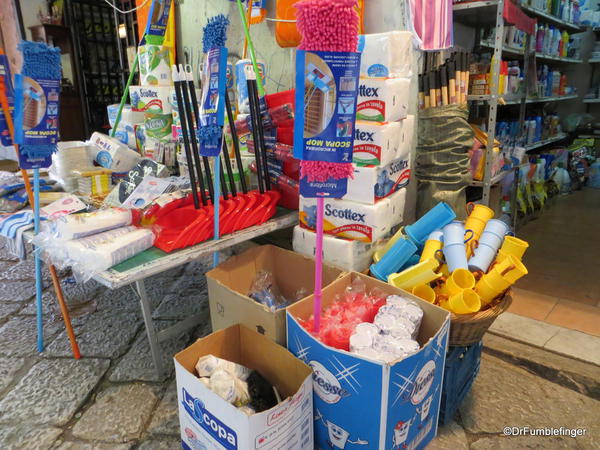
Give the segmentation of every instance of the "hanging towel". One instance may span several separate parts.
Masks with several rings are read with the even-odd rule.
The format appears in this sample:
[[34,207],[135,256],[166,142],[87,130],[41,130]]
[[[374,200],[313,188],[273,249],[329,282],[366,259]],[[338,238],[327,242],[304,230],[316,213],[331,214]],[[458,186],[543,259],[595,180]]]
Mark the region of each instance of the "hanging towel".
[[410,0],[409,5],[410,9],[409,13],[412,20],[413,29],[420,49],[424,51],[434,51],[447,49],[453,46],[453,27],[452,0]]
[[0,217],[0,235],[4,236],[7,240],[7,247],[11,254],[20,258],[21,259],[25,259],[26,255],[25,246],[23,238],[23,233],[33,227],[33,211],[25,211]]

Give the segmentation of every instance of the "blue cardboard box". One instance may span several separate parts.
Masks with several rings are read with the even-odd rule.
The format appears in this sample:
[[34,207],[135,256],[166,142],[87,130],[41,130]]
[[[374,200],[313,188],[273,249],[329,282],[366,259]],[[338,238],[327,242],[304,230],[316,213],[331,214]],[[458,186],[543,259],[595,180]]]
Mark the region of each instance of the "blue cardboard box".
[[337,294],[342,295],[355,278],[361,278],[369,289],[378,288],[390,294],[402,295],[418,303],[424,314],[418,338],[421,349],[418,353],[398,362],[390,364],[374,361],[324,345],[304,329],[296,319],[307,319],[312,314],[314,297],[310,296],[287,308],[287,335],[288,349],[313,369],[315,449],[406,449],[423,448],[436,436],[442,388],[443,375],[450,323],[450,316],[448,312],[424,301],[407,292],[359,273],[349,273],[323,289],[322,300],[323,309],[333,302]]

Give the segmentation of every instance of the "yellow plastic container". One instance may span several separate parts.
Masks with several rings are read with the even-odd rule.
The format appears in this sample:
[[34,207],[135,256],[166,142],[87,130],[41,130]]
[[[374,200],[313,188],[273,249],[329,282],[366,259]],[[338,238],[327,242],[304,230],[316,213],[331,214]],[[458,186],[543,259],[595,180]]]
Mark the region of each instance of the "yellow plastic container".
[[[465,230],[473,230],[472,240],[478,241],[488,221],[494,217],[494,211],[485,205],[477,204],[468,204],[467,208],[471,205],[473,205],[465,224]],[[467,259],[472,255],[472,246],[468,245],[467,248]]]
[[376,251],[373,256],[373,259],[375,263],[379,262],[380,260],[398,240],[404,236],[403,229],[404,231],[404,227],[401,227],[386,243],[384,246]]
[[465,289],[449,298],[449,300],[441,302],[442,307],[456,314],[471,314],[477,312],[481,309],[482,303],[479,295],[471,289]]
[[454,295],[466,289],[473,289],[476,283],[474,275],[467,269],[459,268],[454,271],[448,278],[446,282],[446,288],[449,295]]
[[441,241],[437,240],[430,239],[425,242],[423,250],[420,258],[420,262],[428,260],[436,260],[437,263],[436,270],[439,265],[439,262],[436,257],[436,252],[442,249],[443,245]]
[[500,249],[498,255],[496,259],[497,262],[501,262],[505,259],[510,255],[515,257],[520,260],[521,260],[523,256],[529,245],[526,241],[519,239],[513,236],[505,236],[503,244]]
[[422,284],[424,285],[419,285],[412,288],[412,294],[430,303],[434,303],[436,298],[436,294],[433,288],[432,288],[427,284]]
[[475,291],[481,298],[482,305],[486,305],[512,285],[513,284],[504,277],[497,271],[494,269],[482,277],[477,283],[475,287]]
[[513,284],[518,280],[524,276],[528,274],[528,270],[520,260],[513,256],[509,256],[509,259],[513,268],[506,272],[499,272],[504,274],[502,276],[512,284]]
[[434,272],[439,263],[435,260],[426,260],[406,269],[399,273],[388,275],[388,283],[396,287],[410,291],[414,287],[420,285],[429,283],[442,276],[440,274]]
[[441,275],[445,277],[449,277],[450,275],[447,264],[442,264],[439,268],[437,272],[441,274]]

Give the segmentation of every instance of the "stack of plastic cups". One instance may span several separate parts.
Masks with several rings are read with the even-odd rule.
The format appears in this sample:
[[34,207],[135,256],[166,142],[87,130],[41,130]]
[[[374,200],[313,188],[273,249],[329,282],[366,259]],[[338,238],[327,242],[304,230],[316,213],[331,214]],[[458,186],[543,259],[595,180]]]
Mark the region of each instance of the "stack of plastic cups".
[[454,271],[447,280],[441,292],[449,297],[448,299],[440,302],[442,307],[456,314],[466,314],[478,312],[481,307],[481,302],[478,294],[473,291],[476,283],[473,275],[468,269],[459,268]]
[[442,276],[439,274],[434,272],[439,263],[434,259],[428,259],[404,270],[402,272],[395,274],[388,275],[388,283],[396,287],[411,291],[415,286],[427,284]]
[[374,276],[383,281],[387,282],[388,276],[396,272],[416,253],[417,249],[415,244],[406,239],[399,239],[382,257],[376,264],[371,265],[370,270]]
[[431,259],[437,261],[439,267],[439,262],[436,257],[436,252],[442,249],[443,231],[439,230],[431,232],[426,241],[422,252],[420,258],[419,262],[423,262]]
[[521,260],[525,252],[529,246],[527,242],[517,238],[513,236],[505,236],[504,242],[497,255],[496,262],[499,263],[503,261],[511,255],[520,260]]
[[453,222],[443,227],[443,240],[444,244],[443,251],[448,268],[449,273],[451,274],[456,270],[460,268],[467,269],[468,267],[466,255],[466,250],[464,241],[465,233],[464,225],[460,222]]
[[441,228],[448,224],[457,217],[456,215],[450,206],[443,202],[441,202],[431,209],[422,217],[414,223],[405,227],[404,232],[407,237],[414,243],[419,246],[423,244],[427,238],[432,232]]
[[528,273],[526,268],[521,261],[510,254],[504,261],[498,264],[488,273],[483,276],[477,283],[475,287],[475,291],[481,298],[482,305],[486,305],[505,291],[519,279]]
[[469,269],[473,271],[480,271],[487,272],[491,264],[496,257],[496,254],[503,243],[504,237],[509,230],[509,226],[503,221],[495,219],[491,219],[487,223],[486,227],[480,237],[479,244],[475,251],[474,255],[469,259],[468,264]]
[[[494,217],[494,211],[485,205],[469,203],[468,207],[473,206],[465,223],[465,229],[472,230],[473,234],[472,240],[479,241],[481,235],[485,228],[488,221]],[[472,249],[470,245],[467,249],[467,259],[472,255]]]

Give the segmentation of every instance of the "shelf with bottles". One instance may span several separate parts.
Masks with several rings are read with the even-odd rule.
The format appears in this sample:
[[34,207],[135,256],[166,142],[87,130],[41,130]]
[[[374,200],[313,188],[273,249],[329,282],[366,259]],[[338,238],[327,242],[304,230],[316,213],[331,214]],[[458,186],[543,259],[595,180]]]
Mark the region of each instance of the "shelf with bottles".
[[562,2],[558,1],[554,2],[558,7],[558,11],[552,11],[553,2],[544,0],[527,0],[520,3],[522,10],[546,21],[572,32],[582,32],[583,30],[578,23],[580,15],[579,6],[579,2],[567,0]]
[[538,113],[527,115],[523,123],[522,133],[519,120],[508,115],[504,115],[506,119],[498,118],[496,125],[496,138],[502,145],[505,150],[517,147],[523,147],[527,151],[537,148],[562,139],[567,136],[562,131],[558,114],[554,113],[547,113],[543,111],[538,111]]

